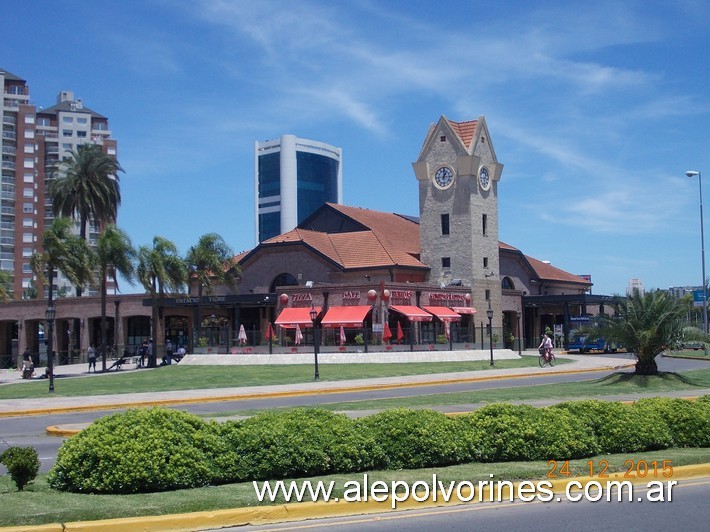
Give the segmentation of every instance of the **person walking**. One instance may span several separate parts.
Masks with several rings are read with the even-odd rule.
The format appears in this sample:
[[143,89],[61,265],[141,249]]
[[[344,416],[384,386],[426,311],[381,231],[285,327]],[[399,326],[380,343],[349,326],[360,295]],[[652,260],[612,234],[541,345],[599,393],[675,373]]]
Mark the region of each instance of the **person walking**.
[[171,339],[167,339],[165,345],[165,350],[162,362],[163,365],[172,365],[173,347],[170,340]]
[[96,351],[92,343],[90,345],[87,351],[88,361],[89,366],[88,371],[90,373],[93,366],[94,372],[95,374],[96,372]]

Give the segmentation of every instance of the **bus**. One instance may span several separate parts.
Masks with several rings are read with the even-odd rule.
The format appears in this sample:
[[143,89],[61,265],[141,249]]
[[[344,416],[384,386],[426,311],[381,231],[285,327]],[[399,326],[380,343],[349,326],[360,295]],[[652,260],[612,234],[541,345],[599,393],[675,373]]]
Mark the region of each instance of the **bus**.
[[568,338],[568,343],[567,350],[570,351],[576,350],[582,353],[593,351],[602,351],[606,353],[616,352],[621,346],[614,341],[599,337],[595,335],[591,336],[584,332],[598,325],[594,317],[588,316],[574,316],[569,319],[570,328]]

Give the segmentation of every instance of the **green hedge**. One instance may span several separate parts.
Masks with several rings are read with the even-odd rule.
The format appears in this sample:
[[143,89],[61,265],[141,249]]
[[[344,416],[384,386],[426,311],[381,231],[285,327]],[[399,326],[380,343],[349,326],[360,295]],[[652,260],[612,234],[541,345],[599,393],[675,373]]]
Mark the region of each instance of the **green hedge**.
[[395,469],[411,469],[454,464],[470,461],[472,457],[471,443],[467,441],[463,425],[439,412],[426,410],[391,409],[355,421],[359,432],[371,434],[380,446],[383,460],[377,464],[380,468]]
[[220,432],[225,450],[214,462],[215,472],[219,482],[233,482],[254,479],[275,479],[293,476],[311,476],[343,472],[351,472],[371,469],[382,462],[382,453],[371,434],[358,431],[355,425],[346,416],[321,409],[301,408],[281,413],[263,413],[244,421],[224,423]]
[[60,490],[93,493],[132,493],[168,490],[251,480],[289,478],[380,469],[426,468],[474,461],[561,460],[586,457],[604,453],[619,453],[661,449],[673,446],[710,446],[710,401],[707,396],[694,403],[678,399],[644,399],[633,405],[600,401],[572,401],[546,408],[500,404],[490,405],[469,414],[453,417],[429,410],[394,409],[356,420],[321,409],[305,408],[284,412],[260,414],[244,421],[206,422],[195,415],[163,408],[135,409],[102,418],[62,445],[48,479],[50,486]]
[[459,417],[458,422],[467,426],[478,450],[476,459],[483,462],[576,458],[594,455],[600,451],[596,438],[589,431],[587,426],[568,412],[546,408],[538,409],[525,405],[493,404]]
[[205,422],[195,415],[163,408],[133,409],[99,419],[60,447],[55,465],[48,475],[49,486],[64,491],[96,493],[132,493],[158,491],[197,487],[209,484],[213,477],[209,453],[204,450],[209,444],[209,432],[204,430]]

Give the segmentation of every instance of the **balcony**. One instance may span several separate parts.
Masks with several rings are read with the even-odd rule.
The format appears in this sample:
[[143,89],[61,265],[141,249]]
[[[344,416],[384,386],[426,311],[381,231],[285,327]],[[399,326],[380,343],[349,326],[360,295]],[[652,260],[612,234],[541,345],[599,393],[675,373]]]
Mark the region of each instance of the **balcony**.
[[8,114],[4,114],[2,118],[2,123],[7,124],[16,125],[17,123],[17,117],[13,115]]
[[16,167],[15,162],[3,160],[1,164],[2,169],[6,169],[15,170]]
[[12,131],[3,131],[2,133],[2,137],[3,139],[16,140],[17,134],[16,136],[16,132]]
[[2,149],[2,153],[7,155],[14,156],[16,155],[16,147],[12,146],[3,146]]

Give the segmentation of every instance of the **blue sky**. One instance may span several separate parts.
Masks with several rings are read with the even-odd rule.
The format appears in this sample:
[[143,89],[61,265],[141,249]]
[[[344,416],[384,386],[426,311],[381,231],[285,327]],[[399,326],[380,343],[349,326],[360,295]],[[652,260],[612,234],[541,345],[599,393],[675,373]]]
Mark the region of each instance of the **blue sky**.
[[[574,2],[570,1],[333,1],[127,0],[119,1],[30,0],[3,3],[0,66],[28,81],[33,104],[49,107],[60,90],[70,90],[90,108],[108,117],[124,169],[119,223],[137,245],[148,245],[156,234],[172,239],[184,253],[204,233],[216,231],[238,252],[254,247],[253,143],[289,133],[343,147],[343,203],[390,212],[418,214],[417,184],[410,164],[416,160],[429,125],[443,115],[456,122],[486,116],[496,154],[505,167],[499,188],[501,240],[569,272],[592,275],[594,293],[624,293],[629,278],[640,277],[648,289],[701,283],[698,180],[685,177],[685,170],[701,170],[710,178],[710,62],[707,58],[710,4],[703,0]],[[704,193],[710,201],[710,180]]]

